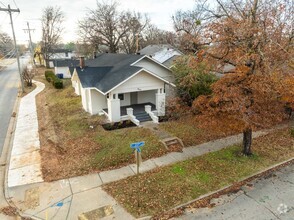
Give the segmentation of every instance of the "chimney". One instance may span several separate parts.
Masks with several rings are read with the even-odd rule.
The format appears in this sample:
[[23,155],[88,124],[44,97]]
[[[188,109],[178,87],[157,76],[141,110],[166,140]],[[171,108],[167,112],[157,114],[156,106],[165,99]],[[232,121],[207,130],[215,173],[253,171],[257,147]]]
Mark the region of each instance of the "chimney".
[[93,53],[93,59],[96,59],[97,57],[97,52],[95,50]]
[[85,58],[84,57],[80,57],[80,68],[83,69],[85,68]]

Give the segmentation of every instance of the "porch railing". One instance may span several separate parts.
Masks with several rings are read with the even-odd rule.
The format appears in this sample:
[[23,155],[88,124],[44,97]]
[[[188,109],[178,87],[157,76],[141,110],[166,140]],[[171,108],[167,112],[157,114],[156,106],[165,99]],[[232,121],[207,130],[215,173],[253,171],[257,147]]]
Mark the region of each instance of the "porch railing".
[[158,124],[159,123],[159,119],[151,110],[151,106],[149,105],[145,105],[145,112],[148,113],[151,118],[153,122]]
[[129,118],[135,125],[139,126],[140,125],[140,121],[136,119],[136,118],[133,114],[133,108],[127,108],[127,110],[126,108],[127,114]]

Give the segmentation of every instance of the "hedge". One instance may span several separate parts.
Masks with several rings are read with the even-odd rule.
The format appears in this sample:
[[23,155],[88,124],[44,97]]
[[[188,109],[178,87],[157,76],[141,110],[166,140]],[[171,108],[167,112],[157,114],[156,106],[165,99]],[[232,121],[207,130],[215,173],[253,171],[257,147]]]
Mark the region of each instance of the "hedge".
[[62,89],[63,87],[63,81],[58,78],[52,71],[45,71],[45,77],[48,82],[52,82],[53,86],[57,89]]

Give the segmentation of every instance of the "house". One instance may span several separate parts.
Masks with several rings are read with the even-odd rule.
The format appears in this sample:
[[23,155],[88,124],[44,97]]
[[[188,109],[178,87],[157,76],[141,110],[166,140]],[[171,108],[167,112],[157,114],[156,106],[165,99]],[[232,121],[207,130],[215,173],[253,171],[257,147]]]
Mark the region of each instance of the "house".
[[76,57],[76,56],[75,52],[70,50],[64,49],[53,49],[49,51],[50,57],[50,59],[71,59],[75,57]]
[[151,57],[164,65],[170,68],[172,65],[174,60],[178,58],[180,56],[184,54],[172,46],[168,44],[160,44],[158,45],[150,45],[140,50],[139,53],[143,55],[147,55]]
[[117,122],[125,120],[130,120],[138,125],[144,121],[151,120],[158,123],[158,116],[165,116],[165,102],[167,96],[172,96],[175,85],[172,83],[174,79],[170,69],[148,56],[144,55],[116,54],[105,53],[97,55],[96,59],[86,61],[81,58],[79,67],[74,68],[71,80],[76,94],[81,95],[83,108],[92,115],[97,114],[105,114],[110,122]]
[[54,67],[55,73],[56,74],[62,74],[63,78],[71,78],[73,72],[73,68],[79,66],[79,60],[71,59],[57,59],[52,61]]

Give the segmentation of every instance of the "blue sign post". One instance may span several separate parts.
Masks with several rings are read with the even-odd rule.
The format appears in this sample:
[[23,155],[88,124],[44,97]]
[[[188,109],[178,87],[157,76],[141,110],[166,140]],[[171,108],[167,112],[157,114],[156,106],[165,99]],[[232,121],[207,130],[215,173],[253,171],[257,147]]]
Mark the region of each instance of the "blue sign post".
[[142,142],[138,142],[130,144],[130,147],[136,151],[135,154],[136,161],[137,167],[137,174],[139,174],[139,167],[142,160],[141,155],[141,146],[142,148],[145,144],[145,143],[143,140]]
[[141,146],[142,148],[145,144],[145,143],[143,140],[142,142],[138,142],[130,144],[130,146],[131,148],[137,150],[135,151],[141,152]]

